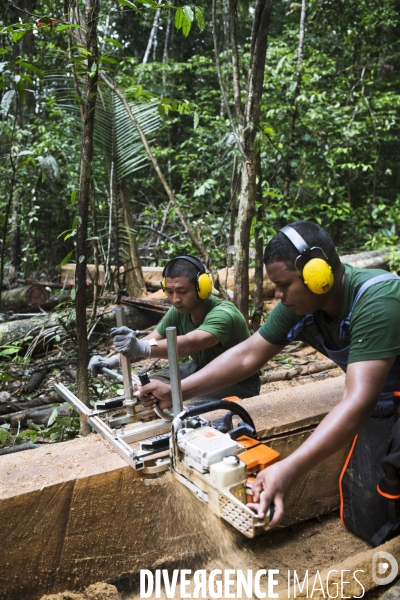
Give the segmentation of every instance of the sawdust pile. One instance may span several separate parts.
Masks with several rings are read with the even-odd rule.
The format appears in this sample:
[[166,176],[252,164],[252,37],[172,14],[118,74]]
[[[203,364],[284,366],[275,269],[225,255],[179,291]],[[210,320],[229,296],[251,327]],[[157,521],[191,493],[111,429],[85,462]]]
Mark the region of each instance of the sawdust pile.
[[70,592],[68,591],[56,594],[42,596],[41,600],[121,600],[120,594],[115,586],[104,582],[98,582],[100,583],[93,584],[86,588],[82,593]]

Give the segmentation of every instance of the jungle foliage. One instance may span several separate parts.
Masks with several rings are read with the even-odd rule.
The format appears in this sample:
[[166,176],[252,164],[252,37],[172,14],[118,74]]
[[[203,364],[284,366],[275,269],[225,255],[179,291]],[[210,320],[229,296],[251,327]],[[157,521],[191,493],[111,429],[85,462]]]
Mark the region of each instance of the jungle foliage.
[[[400,81],[400,0],[340,0],[305,0],[305,25],[301,65],[298,60],[301,3],[275,0],[270,26],[260,122],[254,144],[261,161],[260,192],[252,229],[266,242],[282,224],[299,219],[313,219],[329,230],[342,251],[365,248],[372,249],[397,243],[400,224],[400,141],[399,137]],[[101,0],[98,22],[99,60],[94,69],[114,79],[140,120],[155,155],[187,221],[204,242],[218,268],[226,265],[232,202],[236,201],[239,186],[232,186],[237,170],[238,146],[222,99],[216,66],[212,28],[212,2],[204,0],[197,6],[152,1]],[[85,74],[85,59],[79,26],[68,29],[60,3],[53,0],[23,0],[12,3],[3,0],[0,39],[1,134],[0,227],[4,285],[42,271],[55,278],[60,262],[74,259],[77,219],[76,202],[78,190],[82,127],[76,82]],[[133,228],[143,265],[160,265],[175,253],[197,253],[147,158],[135,132],[126,124],[126,114],[103,83],[98,86],[95,121],[95,145],[93,174],[95,211],[88,221],[91,252],[97,247],[102,263],[119,265],[124,260],[120,250],[128,234],[119,199],[123,193],[129,200]],[[234,103],[231,54],[229,43],[229,11],[235,0],[216,2],[216,36],[222,81],[231,107]],[[255,2],[239,2],[238,37],[241,88],[245,91]],[[77,1],[76,10],[84,10],[84,4]]]

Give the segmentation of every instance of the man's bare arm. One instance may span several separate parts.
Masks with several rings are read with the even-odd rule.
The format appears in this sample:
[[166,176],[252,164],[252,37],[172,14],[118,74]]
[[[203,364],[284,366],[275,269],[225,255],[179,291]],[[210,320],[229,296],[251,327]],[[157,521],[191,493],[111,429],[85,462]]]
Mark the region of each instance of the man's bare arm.
[[275,514],[268,529],[273,527],[281,521],[284,515],[284,497],[295,481],[301,478],[314,467],[322,461],[333,454],[352,439],[365,425],[373,410],[383,386],[387,374],[394,362],[394,357],[388,359],[358,362],[350,364],[347,369],[344,393],[342,399],[321,422],[311,436],[290,456],[266,469],[259,474],[253,488],[257,504],[260,492],[264,490],[260,503],[257,507],[259,515],[263,514],[272,501],[275,505]]
[[[265,340],[260,334],[256,333],[248,339],[225,352],[217,358],[194,374],[182,381],[182,394],[184,400],[237,383],[254,374],[285,347],[274,345]],[[154,380],[139,390],[138,395],[139,399],[146,394],[151,397],[154,403],[158,400],[161,407],[170,406],[171,402],[170,386],[161,382]]]

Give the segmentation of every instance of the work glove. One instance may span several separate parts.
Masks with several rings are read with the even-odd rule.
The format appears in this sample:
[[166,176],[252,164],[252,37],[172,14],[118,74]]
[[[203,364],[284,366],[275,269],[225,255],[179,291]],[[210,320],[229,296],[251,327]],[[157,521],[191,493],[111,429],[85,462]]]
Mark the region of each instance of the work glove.
[[116,351],[121,353],[125,356],[135,360],[142,358],[149,358],[151,351],[151,347],[148,340],[138,340],[133,330],[132,330],[124,326],[122,327],[111,329],[110,333],[113,338]]
[[91,371],[92,376],[95,377],[102,373],[103,367],[110,369],[116,368],[120,366],[120,361],[118,356],[113,356],[107,359],[99,355],[94,355],[90,360],[88,366],[88,370]]

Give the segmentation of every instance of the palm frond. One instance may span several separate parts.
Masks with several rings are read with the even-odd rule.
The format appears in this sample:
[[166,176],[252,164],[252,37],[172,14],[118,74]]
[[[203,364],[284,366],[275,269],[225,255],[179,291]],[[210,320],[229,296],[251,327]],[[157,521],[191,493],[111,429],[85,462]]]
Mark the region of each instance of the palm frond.
[[[143,165],[147,158],[140,138],[125,109],[120,99],[107,90],[102,92],[96,107],[94,136],[96,144],[100,146],[108,164],[115,163],[118,181],[137,170]],[[130,107],[146,136],[150,135],[158,129],[160,122],[159,112],[154,102],[144,104],[138,103],[130,103]]]

